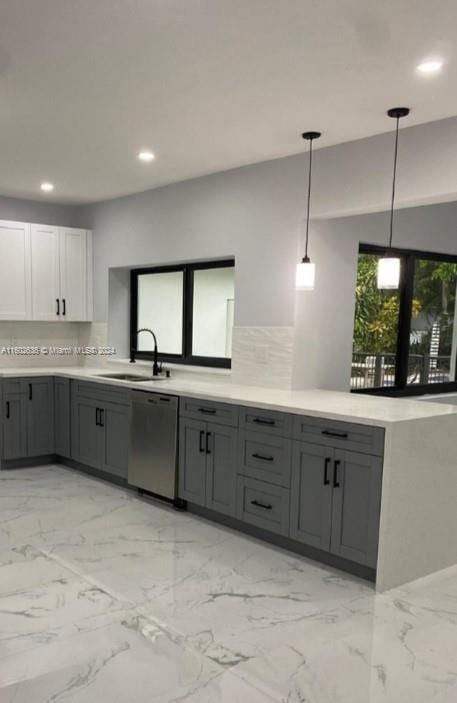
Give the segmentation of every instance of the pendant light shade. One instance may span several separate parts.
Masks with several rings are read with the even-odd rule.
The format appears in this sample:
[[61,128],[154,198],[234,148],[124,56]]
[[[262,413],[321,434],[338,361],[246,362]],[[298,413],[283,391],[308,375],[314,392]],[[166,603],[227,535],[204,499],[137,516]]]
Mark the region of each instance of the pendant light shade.
[[389,109],[387,115],[396,120],[396,130],[394,156],[394,163],[392,189],[389,240],[389,250],[384,257],[380,258],[378,262],[377,279],[377,285],[378,289],[389,290],[395,290],[399,288],[401,267],[400,259],[392,254],[392,246],[394,223],[395,203],[396,181],[398,154],[399,126],[400,119],[408,115],[410,111],[409,108],[403,107]]
[[311,262],[308,253],[309,229],[310,207],[312,172],[312,152],[313,140],[321,136],[321,132],[310,131],[302,134],[302,138],[310,142],[309,157],[308,183],[307,202],[306,231],[305,250],[305,254],[301,262],[297,264],[296,275],[296,290],[313,290],[315,281],[315,264]]
[[301,262],[297,264],[296,271],[296,290],[313,290],[315,281],[315,264],[310,261],[308,257],[304,257]]
[[386,256],[379,259],[378,263],[377,278],[377,285],[378,289],[391,290],[395,290],[399,288],[400,274],[400,259],[396,257],[388,257]]

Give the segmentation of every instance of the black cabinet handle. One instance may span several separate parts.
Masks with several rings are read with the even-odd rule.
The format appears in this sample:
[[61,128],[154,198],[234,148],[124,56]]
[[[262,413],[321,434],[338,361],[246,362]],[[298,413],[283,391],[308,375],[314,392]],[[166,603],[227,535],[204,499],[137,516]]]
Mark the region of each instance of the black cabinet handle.
[[325,485],[329,485],[330,483],[330,481],[328,477],[328,471],[331,460],[331,458],[327,457],[326,459],[325,457],[324,475],[324,479],[323,484]]
[[200,432],[199,449],[200,453],[204,453],[205,449],[203,445],[203,441],[205,433],[202,429]]
[[216,414],[216,410],[215,409],[207,408],[203,408],[201,407],[197,409],[202,413],[205,414],[209,414],[213,415]]
[[96,423],[95,421],[96,426],[99,426],[99,410],[100,412],[99,408],[96,408],[96,415],[95,413]]
[[211,454],[210,446],[210,442],[211,432],[206,432],[206,454]]
[[29,388],[29,400],[31,401],[33,398],[33,391],[32,384],[30,383],[28,384]]
[[333,483],[334,488],[339,488],[340,484],[338,480],[338,469],[341,463],[340,460],[335,460],[334,464],[334,468]]
[[256,500],[252,500],[251,503],[253,505],[257,507],[259,507],[266,510],[270,510],[274,507],[270,504],[265,504],[260,502]]
[[65,316],[66,314],[66,300],[64,297],[62,300],[63,310],[62,315]]
[[322,434],[328,436],[337,438],[342,439],[347,439],[348,437],[348,433],[346,432],[342,432],[327,430],[322,430]]
[[253,423],[264,425],[273,426],[276,424],[275,420],[266,418],[259,418],[257,417],[253,419]]
[[56,313],[57,316],[60,316],[60,302],[59,298],[56,298],[56,302],[57,306]]
[[6,401],[6,419],[10,419],[10,402],[8,401]]
[[105,426],[104,421],[104,417],[105,411],[104,409],[100,409],[100,427],[104,427]]
[[274,460],[274,457],[272,456],[262,455],[258,453],[253,453],[252,456],[254,458],[264,461],[270,462]]

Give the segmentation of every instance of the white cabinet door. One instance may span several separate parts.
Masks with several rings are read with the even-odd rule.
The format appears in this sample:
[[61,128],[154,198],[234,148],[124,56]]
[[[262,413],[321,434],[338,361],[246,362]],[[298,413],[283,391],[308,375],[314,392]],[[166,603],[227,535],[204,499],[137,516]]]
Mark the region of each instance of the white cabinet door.
[[59,228],[42,225],[31,225],[31,260],[32,282],[32,315],[34,320],[53,321],[61,319],[62,307],[60,297],[59,244]]
[[87,281],[87,234],[86,230],[70,228],[60,228],[60,273],[61,307],[62,321],[84,321],[88,320],[87,305],[87,292],[88,288]]
[[30,258],[30,225],[25,223],[0,221],[0,320],[22,320],[31,319],[31,281]]

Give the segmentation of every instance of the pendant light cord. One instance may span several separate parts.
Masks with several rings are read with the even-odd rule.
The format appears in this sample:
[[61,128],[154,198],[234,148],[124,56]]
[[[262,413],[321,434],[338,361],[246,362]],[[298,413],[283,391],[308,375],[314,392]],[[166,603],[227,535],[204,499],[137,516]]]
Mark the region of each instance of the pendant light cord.
[[394,221],[394,209],[396,189],[396,176],[397,172],[398,150],[399,132],[399,128],[400,116],[396,116],[396,133],[394,155],[394,165],[392,187],[391,205],[390,224],[389,250],[392,248],[393,235]]
[[311,190],[312,172],[312,162],[313,144],[313,140],[310,138],[309,162],[308,181],[307,206],[306,233],[305,246],[305,259],[309,258],[308,257],[308,247],[309,231],[310,209]]

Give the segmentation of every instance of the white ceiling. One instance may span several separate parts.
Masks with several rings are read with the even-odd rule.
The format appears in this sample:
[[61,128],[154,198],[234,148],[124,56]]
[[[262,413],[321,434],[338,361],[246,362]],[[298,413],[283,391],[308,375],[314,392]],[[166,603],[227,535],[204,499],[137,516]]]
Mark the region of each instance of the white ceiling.
[[[314,128],[324,131],[321,147],[393,129],[392,122],[384,116],[386,108],[404,103],[413,109],[406,126],[457,114],[457,55],[457,3],[453,0],[297,0],[0,0],[0,194],[72,203],[101,200],[229,168],[299,152],[303,149],[300,132]],[[421,59],[437,55],[445,59],[445,70],[435,78],[418,77],[414,67]],[[135,154],[145,146],[153,150],[158,158],[148,165],[138,161]],[[40,195],[39,184],[48,179],[57,185],[53,195]]]

